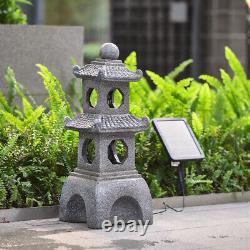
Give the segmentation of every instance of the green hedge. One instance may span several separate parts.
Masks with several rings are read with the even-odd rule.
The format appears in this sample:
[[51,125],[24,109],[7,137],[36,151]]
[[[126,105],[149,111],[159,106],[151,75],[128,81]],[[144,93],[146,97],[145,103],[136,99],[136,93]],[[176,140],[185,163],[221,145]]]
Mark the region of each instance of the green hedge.
[[[235,55],[227,46],[225,49],[225,56],[233,73],[232,77],[223,69],[220,70],[221,76],[221,80],[209,75],[201,75],[198,82],[191,78],[189,78],[176,82],[177,77],[193,60],[189,60],[183,63],[168,75],[162,77],[150,71],[145,72],[155,85],[155,89],[153,91],[144,78],[137,84],[132,82],[131,87],[132,113],[139,116],[149,116],[151,120],[156,117],[185,117],[193,129],[205,153],[206,158],[202,163],[196,164],[189,164],[186,169],[187,194],[197,194],[213,192],[227,192],[249,190],[250,186],[250,82],[241,64]],[[148,181],[152,194],[157,197],[176,194],[177,175],[173,168],[170,168],[169,160],[166,158],[164,150],[156,134],[151,127],[151,129],[137,136],[137,165],[139,170]],[[135,52],[127,60],[127,64],[135,64],[136,61]]]
[[[145,72],[155,85],[152,89],[144,77],[139,83],[131,83],[131,113],[139,117],[147,116],[151,118],[160,117],[185,117],[192,127],[205,152],[206,159],[198,164],[189,164],[186,169],[186,181],[188,194],[196,194],[214,192],[225,192],[245,190],[249,190],[250,184],[250,91],[249,80],[241,64],[230,49],[226,48],[226,57],[232,70],[233,77],[221,69],[221,80],[207,75],[200,76],[199,82],[189,78],[176,82],[176,79],[193,60],[189,60],[183,63],[167,76],[160,76],[150,71]],[[63,123],[65,115],[73,117],[73,110],[81,111],[81,97],[75,89],[77,83],[72,81],[71,90],[75,95],[70,98],[64,92],[59,82],[48,70],[45,66],[38,65],[40,75],[43,79],[45,88],[48,92],[48,97],[44,105],[38,106],[30,95],[15,78],[13,70],[9,68],[6,77],[9,90],[5,97],[1,91],[0,94],[0,207],[20,207],[50,205],[58,203],[61,188],[66,177],[76,166],[78,136],[76,132],[64,130]],[[176,194],[176,171],[169,166],[169,160],[152,126],[149,130],[136,136],[136,165],[139,171],[148,182],[153,197],[171,196]],[[126,61],[127,66],[132,70],[136,70],[136,55],[133,51]]]

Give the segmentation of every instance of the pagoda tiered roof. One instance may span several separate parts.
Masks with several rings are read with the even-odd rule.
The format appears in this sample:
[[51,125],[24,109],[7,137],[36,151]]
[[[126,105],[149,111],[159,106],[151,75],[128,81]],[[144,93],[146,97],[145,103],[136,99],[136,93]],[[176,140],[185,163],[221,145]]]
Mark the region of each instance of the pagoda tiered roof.
[[98,59],[97,59],[96,61],[91,62],[91,64],[88,64],[82,67],[82,68],[78,66],[74,66],[73,70],[73,74],[78,78],[80,78],[84,80],[93,79],[91,80],[108,81],[113,81],[126,82],[139,81],[143,74],[141,70],[138,70],[134,72],[125,67],[121,60]]
[[72,120],[68,117],[65,118],[65,128],[68,129],[83,132],[137,132],[145,130],[149,127],[149,123],[150,123],[148,118],[144,118],[140,119],[130,114],[109,115],[107,114],[100,114],[82,113],[84,114],[79,114]]

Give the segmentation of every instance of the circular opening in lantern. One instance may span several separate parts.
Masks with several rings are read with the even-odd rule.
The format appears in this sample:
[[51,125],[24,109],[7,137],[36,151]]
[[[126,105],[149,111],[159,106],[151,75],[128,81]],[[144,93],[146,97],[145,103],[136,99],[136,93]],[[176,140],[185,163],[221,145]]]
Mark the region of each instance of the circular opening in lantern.
[[116,164],[121,164],[127,159],[128,153],[128,148],[126,144],[123,139],[117,139],[119,140],[114,140],[109,144],[108,151],[108,157],[111,162],[111,163]]
[[90,88],[87,92],[87,100],[90,107],[95,108],[97,104],[98,98],[98,94],[95,88]]
[[92,164],[93,160],[94,160],[96,151],[95,142],[93,139],[86,139],[83,146],[82,153],[82,154],[84,158],[86,162],[87,160],[87,163]]
[[122,91],[116,88],[114,89],[112,89],[108,94],[107,101],[110,108],[116,108],[116,109],[120,107],[123,103],[123,95]]

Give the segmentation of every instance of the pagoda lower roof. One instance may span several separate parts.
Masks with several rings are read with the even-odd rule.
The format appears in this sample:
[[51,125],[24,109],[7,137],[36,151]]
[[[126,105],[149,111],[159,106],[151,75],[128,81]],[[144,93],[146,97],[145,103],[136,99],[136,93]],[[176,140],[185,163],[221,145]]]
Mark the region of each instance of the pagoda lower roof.
[[72,121],[69,117],[65,117],[64,125],[66,129],[73,130],[81,132],[137,132],[145,130],[149,127],[149,119],[146,117],[141,119],[137,118],[130,114],[109,115],[107,114],[96,114],[85,113],[81,114],[78,114]]

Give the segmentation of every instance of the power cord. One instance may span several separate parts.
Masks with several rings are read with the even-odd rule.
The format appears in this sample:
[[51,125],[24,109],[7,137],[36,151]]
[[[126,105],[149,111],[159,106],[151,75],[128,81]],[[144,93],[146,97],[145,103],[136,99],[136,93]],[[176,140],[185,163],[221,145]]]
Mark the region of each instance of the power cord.
[[165,203],[167,202],[163,202],[164,208],[163,210],[156,212],[153,213],[154,215],[164,213],[169,209],[170,209],[176,212],[183,212],[185,207],[185,194],[184,179],[184,175],[183,168],[180,164],[178,167],[178,175],[179,183],[181,188],[182,194],[182,208],[180,209],[173,208],[173,207],[167,204]]

